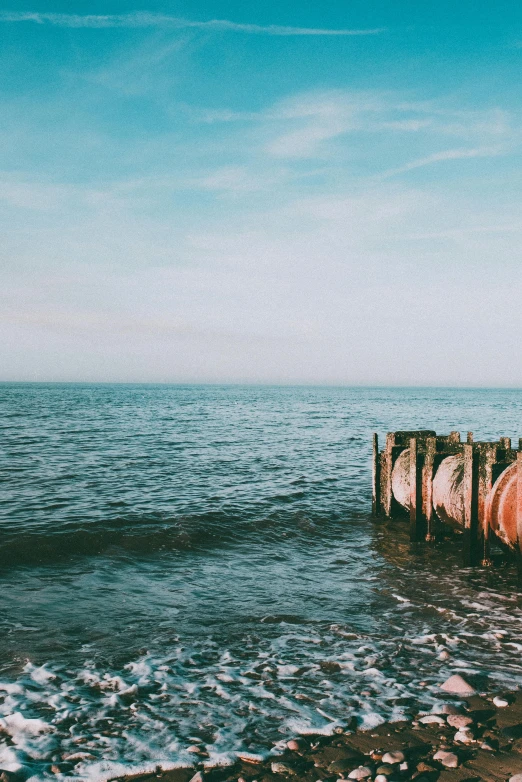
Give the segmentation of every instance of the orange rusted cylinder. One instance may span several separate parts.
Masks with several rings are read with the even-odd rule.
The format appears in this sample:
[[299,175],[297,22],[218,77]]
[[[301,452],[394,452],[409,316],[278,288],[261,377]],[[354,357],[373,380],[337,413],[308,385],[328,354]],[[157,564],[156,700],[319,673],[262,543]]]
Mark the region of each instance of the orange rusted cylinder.
[[409,448],[402,451],[396,460],[392,472],[391,483],[393,496],[398,503],[408,511],[410,507],[410,450]]
[[464,458],[462,454],[455,454],[443,459],[438,468],[433,480],[433,506],[441,521],[454,527],[464,527],[464,488],[463,484],[464,472]]
[[486,521],[490,529],[503,543],[511,548],[517,548],[517,463],[513,462],[505,469],[496,480],[487,499],[486,508]]

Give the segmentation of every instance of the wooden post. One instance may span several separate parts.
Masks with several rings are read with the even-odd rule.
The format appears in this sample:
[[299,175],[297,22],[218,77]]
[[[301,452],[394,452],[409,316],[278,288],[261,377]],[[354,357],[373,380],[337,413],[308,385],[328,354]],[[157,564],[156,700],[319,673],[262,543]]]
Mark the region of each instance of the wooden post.
[[480,453],[478,469],[477,526],[477,555],[483,566],[487,566],[491,565],[489,546],[489,527],[487,523],[486,512],[486,502],[492,488],[493,482],[493,466],[497,458],[497,444],[488,444],[484,450]]
[[418,541],[421,536],[421,529],[420,531],[422,510],[419,500],[419,490],[418,471],[417,467],[418,461],[418,446],[416,438],[411,438],[409,446],[410,454],[410,541]]
[[378,443],[378,437],[377,433],[373,433],[373,450],[372,473],[372,512],[373,516],[378,516],[380,513],[380,459]]
[[475,526],[473,516],[473,486],[474,480],[473,457],[473,445],[468,443],[463,446],[464,465],[463,486],[464,520],[463,543],[463,563],[465,567],[474,564],[474,554],[473,527]]
[[501,437],[499,441],[500,443],[501,448],[505,449],[506,450],[510,450],[511,448],[511,438],[507,437]]
[[436,437],[428,437],[426,440],[426,452],[422,469],[422,509],[424,518],[426,522],[426,540],[429,542],[436,540],[439,529],[437,517],[433,509],[433,481],[434,465],[436,453]]
[[456,431],[451,431],[448,437],[448,442],[455,443],[460,443],[460,432]]
[[473,432],[469,431],[467,434],[467,442],[468,444],[472,444],[473,442]]
[[395,445],[395,433],[387,433],[385,451],[383,455],[382,471],[381,476],[381,495],[382,505],[385,516],[389,517],[391,515],[392,499],[392,486],[391,482],[393,463],[393,448]]

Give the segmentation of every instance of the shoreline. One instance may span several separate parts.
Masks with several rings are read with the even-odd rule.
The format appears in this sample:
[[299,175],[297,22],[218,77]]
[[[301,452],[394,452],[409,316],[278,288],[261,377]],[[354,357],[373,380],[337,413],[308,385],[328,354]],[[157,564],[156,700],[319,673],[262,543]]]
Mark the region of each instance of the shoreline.
[[207,767],[203,756],[191,766],[162,770],[159,765],[155,771],[113,777],[111,782],[148,782],[157,779],[168,782],[330,782],[346,779],[372,782],[402,782],[408,780],[419,782],[508,782],[522,782],[522,690],[492,694],[457,695],[441,691],[441,703],[431,713],[421,712],[413,719],[383,724],[371,729],[339,729],[331,735],[299,735],[287,741],[285,750],[264,760],[244,753],[231,765]]

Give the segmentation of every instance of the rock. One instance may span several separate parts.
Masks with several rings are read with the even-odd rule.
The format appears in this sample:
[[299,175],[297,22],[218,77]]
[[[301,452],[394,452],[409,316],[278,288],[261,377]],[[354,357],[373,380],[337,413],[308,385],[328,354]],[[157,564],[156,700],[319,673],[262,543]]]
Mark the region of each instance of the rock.
[[428,773],[436,770],[434,767],[428,764],[423,761],[422,761],[417,764],[416,770],[420,772],[428,772]]
[[198,771],[190,780],[189,782],[204,782],[204,778],[202,772]]
[[383,764],[376,769],[376,773],[384,776],[388,776],[393,775],[394,771],[393,767],[387,764]]
[[447,718],[447,723],[452,727],[459,729],[464,728],[472,724],[473,724],[473,719],[468,716],[460,714],[450,714]]
[[409,767],[407,762],[405,761],[399,765],[399,770],[403,772],[408,771]]
[[386,775],[380,774],[376,776],[374,782],[388,782],[388,779]]
[[433,709],[433,713],[440,714],[452,715],[456,715],[461,713],[460,709],[452,704],[447,703],[443,703],[438,707]]
[[281,762],[271,762],[271,769],[274,774],[279,774],[296,775],[296,771],[292,767],[285,763]]
[[372,772],[370,768],[363,766],[361,766],[351,771],[348,777],[350,779],[354,779],[358,780],[362,779],[366,779],[372,776]]
[[263,762],[263,758],[262,756],[249,753],[245,752],[237,753],[237,757],[242,761],[249,764],[259,764]]
[[515,774],[514,776],[510,777],[509,782],[522,782],[522,774]]
[[446,661],[450,656],[447,650],[442,650],[438,656],[438,659],[442,661]]
[[476,692],[474,688],[461,676],[459,674],[455,674],[447,679],[440,687],[440,688],[446,692],[465,697],[474,695]]
[[504,727],[501,731],[502,735],[509,739],[513,740],[517,739],[522,738],[522,724],[516,724],[510,726]]
[[334,773],[340,773],[340,774],[351,771],[357,763],[359,761],[352,759],[345,759],[347,758],[334,761],[328,765],[328,771]]
[[454,741],[458,743],[468,744],[473,743],[474,737],[470,730],[466,728],[462,728],[462,729],[456,732],[454,736]]
[[186,751],[190,753],[199,754],[203,753],[200,747],[196,745],[190,745],[187,749]]
[[495,696],[493,699],[493,703],[496,707],[500,708],[504,708],[508,706],[509,706],[509,702],[505,699],[499,696]]
[[495,751],[495,748],[488,743],[487,742],[483,742],[480,746],[481,749],[489,751]]
[[294,739],[287,741],[287,748],[292,751],[299,751],[302,747],[303,745],[298,741]]
[[443,765],[448,768],[457,768],[459,765],[459,761],[458,757],[455,753],[449,752],[443,750],[439,750],[433,757],[434,760],[439,761]]
[[319,664],[321,670],[327,673],[333,673],[338,672],[342,670],[341,666],[338,662],[332,661],[320,661]]
[[382,759],[384,764],[394,764],[401,763],[405,760],[405,756],[403,752],[399,750],[394,750],[396,751],[387,752],[384,754]]
[[52,764],[50,769],[52,773],[56,774],[60,774],[61,773],[61,769],[56,765]]
[[419,719],[419,722],[423,724],[437,724],[442,725],[446,724],[444,719],[440,716],[435,714],[431,714],[423,717]]

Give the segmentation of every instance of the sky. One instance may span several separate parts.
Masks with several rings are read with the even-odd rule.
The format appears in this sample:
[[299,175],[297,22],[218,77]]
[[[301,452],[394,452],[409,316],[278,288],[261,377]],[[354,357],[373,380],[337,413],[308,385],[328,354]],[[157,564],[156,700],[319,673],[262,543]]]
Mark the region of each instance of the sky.
[[521,125],[522,5],[514,1],[383,0],[268,0],[257,4],[226,0],[46,2],[9,0],[0,9],[0,381],[220,382],[391,385],[522,386],[519,336],[522,332],[522,209]]

